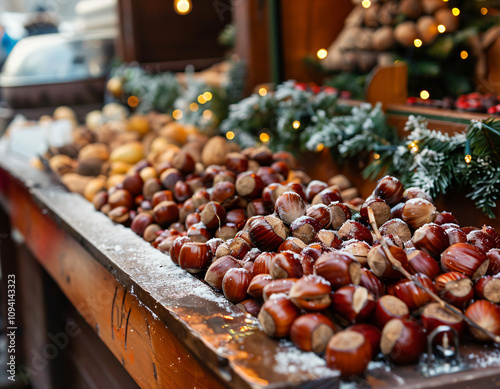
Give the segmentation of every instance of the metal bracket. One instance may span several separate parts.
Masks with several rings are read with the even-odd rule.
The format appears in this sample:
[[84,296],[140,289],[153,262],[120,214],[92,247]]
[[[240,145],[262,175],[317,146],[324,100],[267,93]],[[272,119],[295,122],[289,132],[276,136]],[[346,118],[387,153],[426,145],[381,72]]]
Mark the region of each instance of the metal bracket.
[[[458,372],[471,369],[471,366],[463,361],[459,353],[459,339],[457,331],[453,328],[449,326],[442,325],[434,329],[429,335],[427,339],[427,353],[422,356],[418,368],[424,377],[431,377]],[[443,336],[441,344],[435,344],[434,340],[439,333]],[[453,336],[453,345],[450,344],[449,339],[450,332]]]

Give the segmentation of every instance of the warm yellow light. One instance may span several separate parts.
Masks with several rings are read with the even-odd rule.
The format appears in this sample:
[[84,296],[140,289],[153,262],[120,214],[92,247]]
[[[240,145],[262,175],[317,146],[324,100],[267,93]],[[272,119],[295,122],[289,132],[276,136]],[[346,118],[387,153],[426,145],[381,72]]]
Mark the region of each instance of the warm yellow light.
[[411,148],[411,150],[413,153],[417,153],[419,150],[419,148],[416,144],[415,146]]
[[361,3],[364,8],[369,8],[371,5],[371,1],[369,0],[363,0],[362,3]]
[[230,140],[234,139],[235,135],[233,131],[229,131],[226,133],[226,137],[229,141]]
[[450,0],[443,0],[443,2],[448,2]]
[[482,7],[480,11],[482,15],[486,15],[488,13],[488,9],[484,7]]
[[191,103],[189,107],[192,112],[196,112],[199,108],[198,104],[197,104],[193,102],[194,103]]
[[177,109],[173,111],[172,116],[175,120],[180,120],[183,116],[183,112],[181,110]]
[[262,134],[261,132],[259,139],[260,137],[261,142],[266,143],[270,140],[270,138],[269,134],[268,134],[264,132]]
[[472,158],[472,156],[470,155],[466,155],[465,158],[464,157],[466,163],[469,164],[471,162]]
[[202,96],[204,95],[199,95],[197,99],[200,104],[204,104],[206,103],[206,99]]
[[174,9],[177,13],[181,15],[185,15],[191,12],[192,8],[191,0],[174,0]]
[[425,100],[429,98],[430,96],[429,92],[426,90],[422,90],[420,93],[420,98],[424,99]]
[[207,101],[210,101],[211,100],[213,96],[212,93],[207,91],[208,92],[204,92],[203,94],[203,98]]
[[327,57],[328,53],[329,52],[325,49],[323,48],[317,51],[317,56],[319,59],[323,59]]
[[297,120],[293,122],[292,125],[294,129],[298,129],[300,126],[301,125],[300,121],[297,121]]
[[463,60],[464,59],[468,58],[468,52],[464,50],[462,52],[461,50],[460,56]]
[[376,160],[380,159],[380,154],[376,153],[374,155],[374,159]]
[[446,31],[446,27],[443,25],[441,24],[437,26],[437,29],[439,33],[444,33]]
[[207,120],[211,119],[213,115],[212,111],[210,110],[205,110],[203,113],[203,118]]
[[414,42],[415,47],[419,48],[420,47],[421,47],[423,42],[421,42],[423,41],[419,39],[415,39]]
[[455,7],[456,8],[452,8],[452,13],[454,16],[458,16],[460,13],[460,9],[459,9]]
[[318,152],[321,152],[324,148],[325,147],[324,144],[320,143],[319,143],[316,148],[317,153]]
[[261,87],[258,92],[260,96],[264,96],[267,95],[268,92],[266,88],[265,87]]
[[127,100],[128,105],[133,108],[137,106],[139,104],[139,100],[137,96],[130,96]]

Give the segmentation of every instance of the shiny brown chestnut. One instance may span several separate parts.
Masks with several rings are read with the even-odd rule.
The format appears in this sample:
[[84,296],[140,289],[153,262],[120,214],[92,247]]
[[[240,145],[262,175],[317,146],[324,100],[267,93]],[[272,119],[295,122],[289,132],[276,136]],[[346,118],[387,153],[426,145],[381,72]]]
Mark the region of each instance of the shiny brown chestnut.
[[375,357],[380,351],[381,330],[373,325],[365,323],[357,323],[359,324],[354,324],[346,328],[346,330],[354,331],[359,333],[363,335],[367,339],[370,344],[372,351],[372,357]]
[[251,223],[249,231],[251,241],[253,245],[263,251],[275,251],[287,237],[287,233],[286,228],[282,221],[278,218],[273,216],[262,216],[264,217],[259,217]]
[[262,297],[264,301],[269,300],[273,295],[282,294],[288,296],[290,291],[293,286],[298,280],[297,278],[291,278],[287,279],[280,279],[274,280],[270,283],[265,285],[262,292]]
[[365,287],[374,297],[376,301],[385,294],[385,286],[379,278],[375,276],[375,274],[370,270],[366,268],[361,268],[361,274],[360,281],[359,285]]
[[417,229],[414,234],[412,239],[414,244],[415,248],[425,251],[433,257],[439,259],[440,254],[447,248],[449,247],[449,239],[446,233],[444,228],[436,224],[432,223],[428,223]]
[[247,295],[247,290],[251,280],[253,276],[250,271],[242,267],[238,268],[236,267],[232,267],[226,271],[222,281],[222,289],[225,297],[230,301],[234,303],[237,303],[244,300]]
[[456,243],[467,243],[467,235],[459,228],[451,227],[449,227],[445,229],[445,231],[448,236],[450,245],[452,245]]
[[219,203],[214,201],[209,201],[211,202],[206,203],[205,206],[200,214],[201,221],[208,229],[213,231],[219,227],[225,222],[226,218],[226,210]]
[[386,201],[389,206],[393,206],[400,202],[403,197],[404,189],[402,184],[396,177],[387,175],[378,181],[373,193],[375,197],[378,197]]
[[269,213],[263,199],[261,198],[256,198],[258,199],[253,199],[249,201],[246,208],[247,216],[251,217],[259,215],[266,215]]
[[284,296],[279,296],[270,299],[264,303],[258,316],[259,321],[267,335],[278,338],[285,337],[289,335],[292,325],[299,315],[299,309],[292,303],[288,297]]
[[474,281],[484,275],[488,268],[489,262],[484,251],[477,247],[466,243],[457,243],[447,248],[441,255],[441,264],[443,268],[449,271],[458,271],[468,276]]
[[290,330],[290,338],[295,345],[300,349],[307,352],[323,353],[325,350],[328,342],[334,334],[334,326],[330,319],[320,313],[308,313],[297,318],[293,323]]
[[270,263],[272,259],[276,254],[276,253],[263,252],[255,259],[254,264],[254,268],[253,270],[255,275],[260,274],[269,274],[269,269]]
[[306,189],[306,193],[307,199],[308,202],[312,202],[313,198],[324,189],[328,188],[328,184],[324,182],[317,180],[312,180],[308,185]]
[[415,230],[428,223],[432,223],[435,219],[437,215],[436,209],[433,204],[429,201],[424,199],[418,198],[413,198],[405,202],[402,208],[401,213],[401,219],[408,224],[411,229]]
[[413,273],[420,273],[424,274],[432,280],[434,280],[437,276],[441,274],[441,270],[438,263],[427,253],[423,251],[419,250],[415,250],[407,255],[408,260]]
[[465,275],[459,272],[449,272],[435,277],[435,285],[439,296],[445,301],[462,310],[466,308],[474,296],[474,292],[471,279]]
[[352,220],[348,220],[337,230],[339,237],[343,240],[348,240],[355,239],[360,241],[364,241],[371,245],[373,243],[373,239],[371,231],[365,226],[358,222]]
[[483,276],[477,280],[474,286],[475,295],[476,299],[484,299],[492,302],[497,304],[500,303],[500,278],[495,277],[491,276]]
[[205,243],[195,242],[185,242],[181,247],[178,258],[179,266],[183,269],[191,273],[196,273],[207,269],[211,262],[212,254],[209,248]]
[[257,171],[257,175],[261,178],[265,186],[269,185],[273,183],[279,183],[283,181],[284,181],[284,177],[276,171],[270,167],[266,166],[261,166]]
[[373,295],[364,287],[357,285],[347,285],[336,290],[332,295],[331,310],[340,323],[346,325],[366,321],[375,308],[375,303]]
[[232,182],[224,181],[225,182],[220,182],[214,185],[211,195],[211,200],[220,204],[225,207],[233,201],[236,193],[235,186]]
[[[492,302],[485,300],[478,300],[469,306],[465,312],[465,316],[470,320],[491,333],[497,336],[500,336],[500,307]],[[484,332],[469,325],[469,330],[476,340],[485,342],[491,340]]]
[[334,251],[332,252],[328,252],[319,257],[314,264],[314,274],[323,277],[330,283],[333,290],[339,289],[341,287],[350,284],[359,285],[361,274],[361,266],[356,261],[352,255],[338,251]]
[[330,209],[327,205],[323,204],[317,204],[313,206],[310,206],[307,210],[306,215],[315,219],[321,226],[321,228],[327,228],[331,223],[331,213]]
[[291,301],[299,308],[311,311],[320,311],[328,308],[331,302],[331,298],[330,296],[332,291],[330,283],[322,277],[314,275],[309,275],[301,278],[291,287],[289,294]]
[[260,312],[261,306],[262,305],[253,299],[251,298],[242,301],[235,305],[237,307],[244,312],[249,314],[255,317],[257,317]]
[[216,290],[222,291],[222,282],[225,275],[229,269],[234,268],[241,268],[240,264],[238,263],[236,259],[230,256],[224,256],[219,258],[212,262],[208,268],[204,278],[206,282]]
[[132,231],[134,231],[137,235],[142,236],[143,236],[145,230],[149,225],[153,223],[153,218],[150,214],[146,213],[140,213],[132,220],[131,227]]
[[408,187],[403,193],[403,199],[401,199],[405,202],[411,199],[424,199],[432,203],[433,201],[432,197],[426,192],[422,189],[417,187]]
[[486,254],[489,261],[489,266],[486,274],[495,276],[499,274],[500,272],[500,249],[491,249],[493,250],[489,250]]
[[334,229],[339,229],[345,222],[351,218],[352,212],[349,206],[339,201],[336,201],[329,204],[328,207],[330,208],[331,218],[331,227]]
[[306,213],[306,205],[300,195],[294,192],[289,191],[284,193],[278,197],[275,203],[275,212],[280,219],[286,224],[289,225],[297,219],[305,215]]
[[449,223],[458,224],[459,224],[456,218],[449,212],[440,212],[437,216],[434,222],[436,224],[441,225]]
[[247,293],[257,301],[263,301],[263,290],[265,286],[273,281],[273,278],[268,274],[256,274],[252,279],[247,289]]
[[193,193],[189,185],[187,184],[183,181],[177,181],[173,189],[173,193],[175,198],[178,202],[183,202],[185,201],[192,196]]
[[[371,248],[367,257],[369,267],[377,277],[388,279],[400,279],[402,275],[392,264],[392,263],[387,257],[383,249],[380,245],[378,245]],[[390,245],[388,247],[392,255],[401,265],[405,270],[410,270],[410,267],[407,256],[404,250],[396,246]]]
[[296,253],[289,251],[285,251],[275,254],[270,262],[269,267],[269,271],[271,276],[275,279],[296,278],[300,278],[303,274],[302,265],[300,259],[300,255]]
[[482,230],[493,238],[495,242],[495,248],[500,248],[500,233],[497,232],[493,227],[489,226],[483,225]]
[[410,314],[409,310],[405,303],[398,298],[394,296],[390,295],[385,295],[377,300],[373,316],[374,323],[379,329],[383,329],[388,322],[393,319],[408,319]]
[[306,216],[302,216],[292,222],[290,226],[290,234],[295,237],[303,241],[304,243],[309,244],[315,239],[316,235],[320,230],[321,226],[316,220],[311,217]]
[[247,198],[253,198],[260,197],[264,188],[264,185],[260,177],[256,174],[252,172],[245,172],[238,175],[236,179],[235,186],[236,191],[238,195]]
[[244,226],[247,220],[247,217],[244,209],[240,208],[230,209],[226,214],[226,222],[234,224],[237,228],[239,230],[241,230]]
[[[318,231],[315,238],[315,241],[320,242],[329,248],[338,249],[342,244],[343,243],[335,231],[322,229],[323,230]],[[357,242],[360,243],[365,243],[363,242]]]
[[383,224],[379,229],[382,235],[388,235],[393,234],[391,235],[398,236],[404,243],[412,238],[411,232],[407,224],[402,220],[398,218],[392,218]]
[[232,171],[237,174],[242,173],[248,170],[248,157],[240,153],[234,152],[230,153],[228,153],[226,157],[226,161],[225,165],[228,170]]
[[414,321],[397,319],[391,319],[384,327],[382,331],[381,342],[381,352],[385,355],[395,364],[408,364],[417,362],[420,356],[424,352],[426,345],[426,339],[425,330]]
[[368,212],[368,208],[371,208],[373,212],[377,226],[381,226],[391,218],[391,209],[389,205],[381,198],[373,197],[368,197],[363,204],[360,209],[360,216],[362,221],[368,224],[370,223]]
[[337,189],[339,188],[328,187],[317,194],[314,197],[311,202],[311,205],[322,204],[328,205],[333,202],[342,201],[341,195],[340,194],[340,190]]
[[467,234],[467,243],[471,244],[481,249],[485,252],[487,252],[492,249],[496,247],[496,243],[493,237],[487,233],[481,230],[474,230]]
[[122,189],[118,189],[111,193],[111,191],[108,196],[108,204],[110,205],[111,209],[122,206],[128,208],[126,209],[131,209],[133,205],[133,198],[129,191]]
[[153,212],[154,219],[156,223],[162,226],[167,226],[172,223],[179,219],[179,209],[177,205],[174,201],[162,201],[154,207]]
[[187,230],[187,236],[193,240],[195,242],[197,242],[204,243],[213,238],[213,236],[202,222],[200,222],[190,226]]
[[354,256],[354,257],[359,264],[364,267],[368,267],[368,261],[367,257],[370,250],[370,246],[366,242],[362,241],[346,241],[344,245],[341,246],[341,251],[349,253]]
[[306,246],[306,244],[301,240],[297,238],[293,237],[289,237],[284,240],[284,242],[278,247],[278,252],[287,251],[291,251],[297,253],[301,253],[302,251]]
[[328,367],[339,370],[342,377],[346,378],[358,375],[363,374],[369,363],[372,357],[372,350],[369,342],[361,333],[349,330],[345,330],[335,334],[329,341],[327,345],[325,357]]
[[179,150],[174,156],[172,160],[172,166],[179,171],[185,174],[189,174],[194,172],[195,168],[195,162],[191,155],[183,150]]
[[423,306],[432,301],[434,301],[432,295],[417,286],[416,282],[418,282],[433,293],[436,293],[436,288],[431,279],[423,274],[418,273],[413,276],[412,280],[405,279],[397,282],[394,287],[394,295],[404,302],[409,309],[413,311]]

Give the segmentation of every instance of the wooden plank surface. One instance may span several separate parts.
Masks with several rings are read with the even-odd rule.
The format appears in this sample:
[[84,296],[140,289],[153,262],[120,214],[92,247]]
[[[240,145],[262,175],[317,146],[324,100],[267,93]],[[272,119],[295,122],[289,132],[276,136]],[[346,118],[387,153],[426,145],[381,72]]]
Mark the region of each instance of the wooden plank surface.
[[[255,320],[245,315],[202,282],[173,265],[169,259],[124,227],[114,225],[103,215],[94,211],[91,205],[81,197],[54,186],[46,176],[7,155],[0,145],[0,202],[8,209],[15,226],[25,238],[26,243],[74,306],[141,387],[180,387],[215,388],[227,386],[235,388],[280,388],[289,387],[312,388],[334,388],[338,386],[337,373],[322,366],[322,360],[313,354],[300,352],[287,342],[277,342],[263,334]],[[457,383],[473,385],[480,381],[484,387],[491,387],[500,377],[500,351],[472,344],[463,347],[461,352],[474,369],[452,375],[425,379],[412,367],[394,367],[390,370],[370,368],[366,377],[358,380],[359,387],[386,388],[403,385],[408,388],[430,388]]]
[[[174,265],[167,256],[156,250],[129,230],[112,224],[105,215],[95,212],[86,200],[50,183],[47,178],[35,171],[30,171],[26,165],[12,160],[8,161],[10,173],[6,171],[5,158],[0,163],[1,197],[11,216],[14,226],[24,235],[26,243],[72,303],[141,387],[196,388],[217,388],[226,386],[246,388],[270,387],[274,388],[295,387],[335,388],[338,384],[338,373],[325,367],[322,359],[311,353],[300,353],[289,343],[282,343],[269,338],[259,329],[257,320],[246,315],[209,287]],[[12,170],[25,179],[24,184],[12,176]]]

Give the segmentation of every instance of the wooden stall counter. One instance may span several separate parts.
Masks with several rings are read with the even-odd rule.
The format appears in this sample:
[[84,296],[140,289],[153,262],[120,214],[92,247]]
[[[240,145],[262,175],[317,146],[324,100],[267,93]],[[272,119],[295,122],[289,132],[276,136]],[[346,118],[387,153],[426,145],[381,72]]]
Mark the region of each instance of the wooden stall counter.
[[407,388],[455,387],[458,382],[469,387],[492,387],[500,377],[500,351],[476,345],[464,345],[461,352],[471,369],[454,374],[424,379],[414,366],[389,368],[379,363],[370,367],[366,376],[348,384],[341,384],[338,372],[327,368],[323,359],[312,353],[301,352],[289,342],[273,340],[263,333],[256,319],[244,313],[201,281],[174,265],[168,257],[155,249],[128,229],[114,224],[103,214],[96,212],[91,204],[77,194],[69,193],[44,174],[8,153],[5,142],[0,142],[0,202],[8,214],[13,228],[20,233],[26,245],[74,307],[139,386],[146,388],[312,388],[363,387],[386,388],[403,385]]

